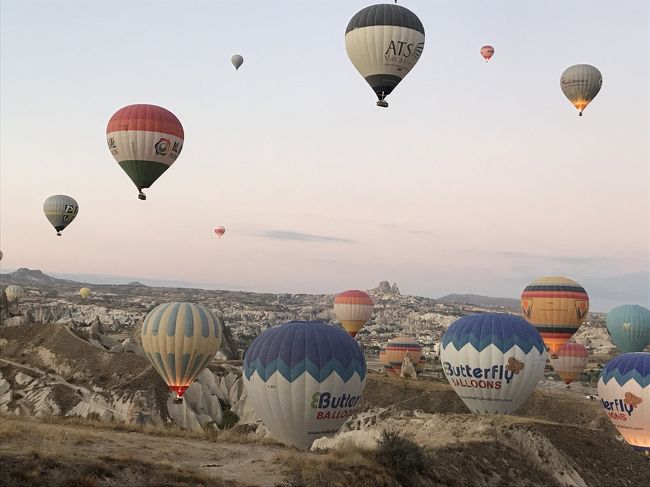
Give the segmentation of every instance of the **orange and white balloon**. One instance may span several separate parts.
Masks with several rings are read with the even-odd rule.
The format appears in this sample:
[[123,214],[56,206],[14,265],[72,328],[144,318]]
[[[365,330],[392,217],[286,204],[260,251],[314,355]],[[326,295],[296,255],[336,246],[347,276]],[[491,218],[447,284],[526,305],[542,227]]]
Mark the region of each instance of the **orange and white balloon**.
[[372,316],[373,308],[374,304],[371,297],[365,292],[358,290],[349,290],[340,294],[335,298],[334,305],[334,312],[337,318],[350,336],[354,337]]
[[556,356],[550,356],[550,362],[554,369],[565,383],[569,384],[578,378],[584,371],[587,365],[588,357],[588,352],[584,346],[573,342],[566,342],[558,351]]

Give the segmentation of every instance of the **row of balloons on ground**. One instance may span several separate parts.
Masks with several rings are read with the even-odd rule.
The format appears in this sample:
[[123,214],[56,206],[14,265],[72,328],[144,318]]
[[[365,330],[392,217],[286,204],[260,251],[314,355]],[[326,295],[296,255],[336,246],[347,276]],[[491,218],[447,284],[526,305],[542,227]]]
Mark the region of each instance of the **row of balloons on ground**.
[[[584,288],[574,280],[565,277],[547,276],[537,279],[526,286],[521,295],[521,309],[524,316],[538,331],[551,355],[551,361],[569,358],[586,359],[586,351],[580,351],[577,344],[563,348],[583,323],[589,310],[589,297]],[[611,340],[621,352],[630,352],[641,351],[650,344],[650,310],[638,305],[622,305],[611,310],[607,316],[607,330]],[[372,316],[374,308],[374,302],[368,293],[358,290],[348,290],[337,295],[334,300],[334,314],[349,335],[355,337]],[[20,285],[10,285],[4,290],[8,300],[15,301],[25,296],[25,290]],[[91,290],[83,286],[78,293],[84,300],[91,295]]]
[[[346,50],[352,62],[377,95],[379,106],[388,106],[385,99],[416,64],[424,49],[424,27],[416,15],[402,6],[390,4],[368,6],[353,16],[347,27],[345,37]],[[134,104],[120,109],[109,120],[106,131],[107,145],[113,156],[135,185],[141,200],[147,199],[142,190],[148,188],[176,161],[182,150],[184,141],[184,129],[178,118],[171,112],[159,106],[144,104]],[[602,85],[602,75],[598,69],[590,65],[579,64],[567,68],[560,77],[560,85],[564,94],[579,111],[580,115],[598,93]],[[47,199],[44,208],[47,217],[59,232],[73,220],[78,210],[77,202],[69,196],[57,195]],[[494,53],[493,46],[483,46],[480,53],[488,60]],[[237,69],[243,62],[241,55],[234,55],[232,61]]]
[[[251,344],[244,354],[243,378],[251,406],[277,440],[306,450],[315,439],[337,432],[360,404],[367,374],[364,353],[352,337],[337,326],[322,322],[292,321],[262,332]],[[543,377],[547,353],[542,337],[536,328],[520,317],[501,312],[462,316],[449,327],[442,338],[440,358],[446,378],[470,411],[477,414],[510,414],[517,410],[527,399]],[[223,324],[211,310],[199,304],[187,303],[165,303],[154,308],[144,320],[141,332],[142,345],[148,359],[176,396],[174,402],[181,403],[184,391],[210,362],[220,347]],[[635,352],[622,354],[604,365],[598,383],[598,395],[604,411],[628,443],[637,449],[650,452],[650,353]]]

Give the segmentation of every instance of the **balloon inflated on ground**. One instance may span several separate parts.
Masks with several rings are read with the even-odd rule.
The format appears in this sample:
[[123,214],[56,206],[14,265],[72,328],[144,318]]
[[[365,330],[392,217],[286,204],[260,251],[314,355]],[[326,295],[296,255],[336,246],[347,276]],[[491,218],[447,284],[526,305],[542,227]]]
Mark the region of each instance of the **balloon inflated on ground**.
[[584,322],[589,309],[589,298],[584,288],[574,280],[563,277],[549,276],[535,280],[526,287],[521,295],[521,309],[528,322],[535,326],[541,335],[552,356],[556,354],[562,345],[570,339]]
[[199,304],[179,302],[161,304],[148,313],[142,325],[141,336],[142,345],[148,359],[172,392],[176,393],[176,402],[180,402],[185,391],[198,375],[212,360],[221,345],[223,326],[221,320],[209,309]]
[[350,336],[355,337],[361,328],[365,325],[372,315],[374,304],[372,299],[366,292],[358,290],[348,290],[335,297],[334,304],[334,312],[336,317]]
[[603,408],[611,421],[626,441],[636,449],[650,453],[650,353],[635,352],[619,355],[604,365],[598,384],[598,394]]
[[513,412],[524,403],[543,377],[547,355],[542,338],[537,330],[523,319],[515,316],[501,313],[488,313],[486,314],[465,316],[455,321],[444,334],[441,347],[441,362],[447,379],[457,394],[472,412],[505,414]]
[[183,147],[184,137],[184,130],[178,118],[172,113],[164,108],[154,105],[139,104],[127,106],[117,111],[110,119],[107,126],[106,133],[108,147],[117,162],[137,187],[139,200],[147,199],[141,189],[148,188],[175,162]]
[[567,98],[579,111],[579,116],[582,116],[584,110],[600,91],[603,82],[601,72],[593,66],[586,64],[580,64],[571,66],[564,71],[561,76],[560,81],[561,90]]
[[349,417],[353,415],[360,402],[366,379],[366,365],[363,352],[354,340],[339,327],[327,323],[292,321],[265,331],[252,342],[244,356],[243,375],[250,403],[255,411],[277,440],[304,450],[309,448],[314,440],[323,436],[336,433]]
[[13,302],[17,302],[25,295],[25,291],[23,287],[19,285],[10,285],[6,287],[5,292],[8,301]]
[[388,107],[385,99],[412,69],[419,59],[423,51],[425,39],[424,27],[418,17],[411,11],[399,5],[391,4],[380,4],[364,8],[352,17],[345,31],[345,44],[347,53],[353,65],[370,86],[377,96],[377,106]]
[[399,376],[401,371],[403,361],[407,353],[414,367],[421,368],[420,363],[422,356],[422,347],[414,338],[406,336],[399,336],[388,341],[380,354],[380,361],[384,372],[388,375],[394,375]]
[[622,353],[639,352],[643,351],[645,347],[650,344],[650,310],[640,305],[623,305],[613,309],[607,314],[606,323],[608,333],[612,341]]
[[78,213],[79,207],[76,201],[72,197],[64,195],[54,195],[47,198],[43,205],[43,210],[46,217],[55,229],[57,233],[57,236],[61,236],[61,232],[74,220]]
[[550,362],[554,370],[567,385],[576,380],[584,371],[587,365],[588,359],[588,353],[585,347],[580,344],[572,342],[566,342],[558,351],[555,356],[550,357]]

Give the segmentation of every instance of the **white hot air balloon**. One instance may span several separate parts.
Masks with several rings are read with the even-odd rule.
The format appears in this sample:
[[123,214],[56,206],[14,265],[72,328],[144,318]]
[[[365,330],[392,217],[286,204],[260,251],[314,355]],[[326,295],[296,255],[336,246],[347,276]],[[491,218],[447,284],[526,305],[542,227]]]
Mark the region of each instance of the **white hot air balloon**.
[[505,414],[512,413],[525,402],[543,376],[547,355],[543,341],[538,331],[531,325],[521,318],[511,315],[499,313],[483,314],[465,316],[455,321],[444,334],[442,341],[441,360],[446,377],[458,395],[472,412]]
[[314,440],[323,436],[336,433],[346,420],[353,414],[359,405],[366,378],[366,364],[362,350],[350,336],[337,326],[320,322],[302,322],[294,321],[265,331],[252,342],[244,357],[243,376],[250,404],[276,439],[301,449],[308,449]]
[[25,291],[23,287],[19,285],[10,285],[5,289],[5,293],[7,297],[8,301],[12,301],[17,302],[25,295]]
[[372,88],[378,98],[377,105],[381,107],[388,107],[385,99],[411,70],[419,59],[423,51],[425,38],[424,28],[418,17],[411,11],[399,5],[391,4],[379,4],[364,8],[352,17],[346,29],[345,38],[346,51],[356,69]]

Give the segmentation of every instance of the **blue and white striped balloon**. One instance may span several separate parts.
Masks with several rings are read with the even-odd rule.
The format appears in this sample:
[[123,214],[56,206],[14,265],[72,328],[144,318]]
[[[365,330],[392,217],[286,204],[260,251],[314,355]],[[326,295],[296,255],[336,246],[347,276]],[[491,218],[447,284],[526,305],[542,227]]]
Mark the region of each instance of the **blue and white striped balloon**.
[[542,337],[536,329],[522,318],[512,315],[500,313],[485,314],[465,316],[455,321],[444,334],[442,341],[441,360],[446,377],[458,395],[472,412],[506,414],[513,412],[525,402],[543,376],[547,355]]
[[211,310],[199,304],[174,302],[159,305],[150,312],[143,322],[141,336],[143,348],[149,360],[171,390],[180,398],[197,376],[211,361],[219,349],[222,338],[222,323]]
[[366,362],[362,351],[353,338],[337,326],[321,322],[293,321],[267,330],[253,341],[244,357],[244,379],[250,403],[259,417],[278,440],[302,449],[308,449],[314,440],[326,435],[336,433],[346,420],[352,415],[359,404],[366,379]]

